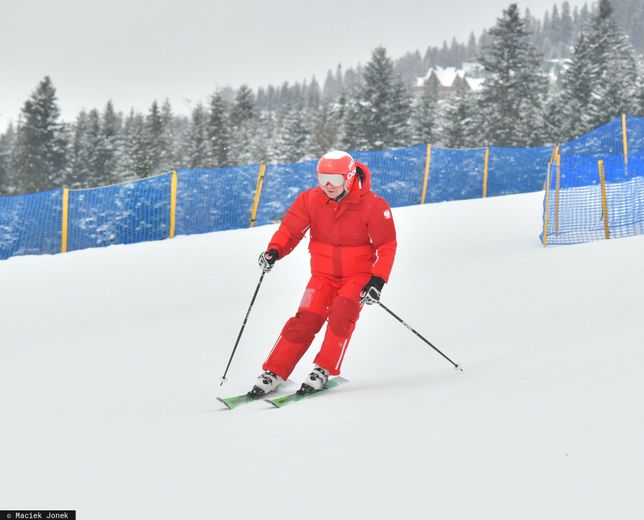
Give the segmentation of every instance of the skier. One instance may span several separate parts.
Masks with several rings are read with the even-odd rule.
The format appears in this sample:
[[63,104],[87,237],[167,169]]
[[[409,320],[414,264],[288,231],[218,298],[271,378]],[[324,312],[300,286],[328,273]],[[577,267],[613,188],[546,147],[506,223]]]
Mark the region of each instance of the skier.
[[262,368],[264,372],[258,377],[249,395],[259,397],[273,391],[288,378],[324,323],[328,321],[322,346],[314,361],[315,367],[302,384],[299,391],[305,394],[325,387],[330,375],[338,375],[351,337],[363,304],[377,303],[384,285],[388,280],[393,264],[397,245],[395,228],[389,203],[370,190],[370,172],[366,164],[355,162],[347,152],[333,151],[322,156],[317,165],[319,186],[300,193],[288,210],[279,228],[258,260],[260,267],[266,272],[270,271],[277,260],[282,259],[294,249],[309,229],[310,233],[311,276],[296,314],[287,321]]

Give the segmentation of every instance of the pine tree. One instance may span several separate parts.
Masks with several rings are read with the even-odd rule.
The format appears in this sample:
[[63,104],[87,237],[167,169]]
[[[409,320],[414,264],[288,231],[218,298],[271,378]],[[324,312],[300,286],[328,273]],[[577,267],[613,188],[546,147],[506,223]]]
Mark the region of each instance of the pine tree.
[[314,76],[308,88],[306,103],[306,108],[309,110],[316,110],[319,108],[321,101],[321,96],[322,98],[320,87]]
[[119,177],[118,182],[122,182],[145,178],[153,174],[149,162],[150,155],[147,148],[149,141],[146,131],[145,119],[143,115],[132,110],[125,121],[123,134],[125,143],[121,171]]
[[274,157],[276,161],[283,163],[291,163],[300,161],[306,154],[308,142],[308,133],[304,123],[303,109],[300,106],[295,108],[287,109],[283,113],[274,145],[275,151]]
[[361,86],[358,93],[357,102],[353,107],[355,111],[355,121],[348,121],[345,128],[353,134],[344,136],[360,150],[379,149],[385,149],[408,144],[409,134],[410,100],[405,88],[401,81],[395,76],[392,61],[387,55],[384,47],[377,47],[372,53],[371,59],[364,69]]
[[580,27],[580,31],[584,30],[587,24],[591,18],[591,12],[587,4],[588,3],[584,3],[579,13],[578,27]]
[[112,102],[108,101],[102,114],[101,119],[101,146],[98,152],[98,170],[96,173],[97,184],[102,185],[106,185],[115,183],[118,176],[118,168],[120,156],[122,153],[122,119],[120,115],[116,113]]
[[562,5],[562,11],[560,25],[560,40],[561,44],[559,57],[565,58],[569,56],[572,43],[574,30],[573,21],[571,14],[570,5],[568,1],[564,1]]
[[173,114],[172,107],[168,99],[165,99],[161,107],[161,122],[163,129],[163,137],[166,147],[161,156],[160,171],[169,171],[182,163],[181,158],[181,148],[180,141],[187,125],[187,120],[186,116],[176,117]]
[[600,0],[598,13],[591,21],[590,29],[594,44],[594,56],[599,77],[597,77],[591,103],[589,107],[589,124],[593,127],[598,126],[612,119],[623,112],[628,113],[635,109],[635,100],[637,96],[637,65],[634,50],[627,37],[619,27],[612,15],[613,11],[609,0]]
[[361,111],[357,100],[353,99],[347,99],[344,106],[342,123],[341,128],[340,140],[341,148],[347,150],[351,151],[368,150],[369,148],[363,139],[364,130],[362,127],[360,116]]
[[256,160],[256,154],[254,148],[256,145],[258,133],[258,122],[255,120],[248,120],[233,129],[231,134],[230,161],[232,165],[244,165],[249,164]]
[[644,117],[644,57],[640,57],[639,68],[640,73],[638,85],[638,94],[637,105],[634,115],[640,117]]
[[411,117],[412,123],[412,137],[411,139],[413,143],[432,143],[434,139],[434,135],[437,124],[437,98],[432,89],[425,87],[413,108]]
[[393,94],[390,106],[391,111],[389,115],[390,125],[390,135],[389,148],[409,146],[412,132],[410,124],[411,116],[411,94],[407,88],[398,77],[394,81],[392,94]]
[[620,30],[612,16],[612,9],[608,0],[601,0],[596,14],[592,17],[586,31],[579,34],[575,42],[569,65],[561,77],[561,92],[557,99],[556,108],[562,112],[562,127],[560,131],[560,140],[567,140],[587,132],[607,122],[622,112],[630,112],[636,109],[637,89],[637,66],[633,49],[624,33]]
[[489,75],[484,84],[481,92],[480,111],[485,124],[482,129],[484,139],[492,146],[523,147],[541,144],[539,136],[543,136],[543,122],[541,117],[547,89],[547,80],[541,71],[541,58],[530,41],[530,36],[525,27],[525,22],[519,15],[517,4],[511,4],[497,21],[496,26],[489,31],[490,41],[484,48],[480,61]]
[[207,134],[208,144],[208,166],[214,168],[224,167],[230,165],[229,158],[230,152],[231,140],[227,113],[228,109],[224,100],[220,93],[216,92],[211,96],[210,103],[210,108],[208,116]]
[[327,103],[334,101],[338,97],[340,93],[336,83],[335,77],[331,70],[329,70],[326,77],[322,91],[322,102]]
[[548,37],[551,43],[551,48],[552,54],[548,57],[555,57],[560,56],[561,46],[561,19],[558,8],[557,4],[554,4],[552,10],[551,21],[549,33]]
[[188,137],[187,150],[189,167],[193,169],[198,168],[204,168],[208,166],[208,138],[206,126],[207,124],[207,116],[203,105],[199,103],[192,112],[190,129]]
[[394,68],[396,74],[400,77],[404,84],[409,86],[415,84],[416,78],[425,74],[427,72],[422,67],[422,58],[419,51],[417,49],[416,51],[407,53],[395,61]]
[[636,51],[640,54],[644,53],[644,0],[617,0],[612,4],[615,10],[614,17],[619,26],[629,37],[631,43]]
[[458,92],[446,101],[444,108],[444,114],[442,118],[443,125],[441,131],[441,141],[446,147],[457,149],[462,148],[466,148],[472,145],[477,125],[475,119],[476,110],[474,107],[472,95],[464,92]]
[[50,77],[46,76],[39,84],[33,94],[24,104],[16,131],[16,140],[12,152],[11,167],[18,183],[18,190],[23,193],[28,193],[52,189],[61,186],[66,164],[66,144],[64,126],[59,122],[60,112],[57,102],[56,92]]
[[231,123],[234,128],[238,128],[246,122],[253,119],[255,116],[255,98],[251,89],[246,85],[242,85],[238,90],[231,114]]
[[315,157],[319,157],[331,150],[336,149],[339,145],[342,126],[342,108],[340,104],[333,104],[329,103],[324,105],[313,115],[310,128],[309,150],[309,154]]
[[88,113],[82,110],[79,114],[73,126],[71,152],[68,163],[69,167],[65,180],[65,185],[71,188],[84,188],[101,186],[104,179],[98,179],[97,172],[100,168],[100,157],[99,153],[102,147],[102,141],[100,117],[97,110],[93,109]]
[[476,38],[472,30],[469,37],[467,47],[467,61],[474,60],[478,53],[478,48]]
[[262,113],[254,120],[246,124],[250,133],[248,134],[251,140],[247,153],[244,151],[246,158],[244,164],[263,161],[270,162],[275,160],[274,153],[274,142],[276,138],[276,120],[272,112]]
[[11,152],[15,138],[15,133],[13,125],[10,123],[5,133],[0,134],[0,194],[5,195],[12,194],[16,189],[13,183],[13,177],[10,164]]
[[158,102],[154,100],[145,118],[145,135],[148,140],[146,148],[148,155],[148,162],[151,174],[161,173],[162,157],[167,149],[168,145],[165,141],[163,122]]

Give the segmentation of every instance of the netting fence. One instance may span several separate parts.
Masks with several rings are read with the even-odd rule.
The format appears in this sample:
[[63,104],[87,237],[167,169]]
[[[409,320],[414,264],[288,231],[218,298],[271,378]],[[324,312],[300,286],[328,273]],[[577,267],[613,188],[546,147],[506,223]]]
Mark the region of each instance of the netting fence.
[[589,134],[557,148],[549,162],[545,188],[542,241],[544,245],[580,243],[594,240],[625,237],[644,233],[644,118],[621,116]]
[[[316,184],[314,160],[291,164],[256,164],[238,167],[195,170],[182,169],[132,182],[99,188],[75,190],[63,189],[42,193],[0,198],[0,260],[19,255],[55,253],[97,247],[171,238],[175,236],[226,230],[278,222],[298,193]],[[589,193],[600,185],[588,175],[575,177],[576,172],[590,172],[589,163],[573,157],[585,156],[588,161],[604,158],[609,194],[616,194],[619,186],[641,194],[641,164],[637,161],[638,154],[644,154],[644,118],[623,117],[615,120],[589,134],[557,148],[553,146],[521,149],[511,148],[447,149],[425,144],[393,150],[352,153],[356,160],[366,163],[371,169],[373,190],[387,199],[392,207],[540,191],[550,181],[546,193],[559,204],[557,212],[544,203],[545,242],[558,243],[552,235],[573,237],[575,226],[587,226],[568,204],[585,197],[582,207],[596,214],[596,196]],[[641,197],[638,205],[618,201],[615,195],[607,201],[615,206],[610,213],[611,223],[620,228],[618,218],[641,220]],[[627,167],[630,177],[618,180],[620,156],[629,158]],[[561,155],[558,177],[556,164],[551,159]],[[549,232],[551,219],[559,232]],[[583,231],[570,241],[584,239]],[[578,186],[568,185],[574,177]]]
[[626,159],[617,156],[598,159],[591,157],[561,156],[550,165],[544,204],[544,230],[541,236],[544,245],[553,244],[571,244],[603,239],[626,237],[644,233],[644,155]]

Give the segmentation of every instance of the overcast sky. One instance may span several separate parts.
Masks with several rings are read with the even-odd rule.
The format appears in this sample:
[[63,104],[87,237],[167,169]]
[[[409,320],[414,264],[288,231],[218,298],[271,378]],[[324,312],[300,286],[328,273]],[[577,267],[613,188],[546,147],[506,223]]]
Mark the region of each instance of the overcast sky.
[[[312,0],[0,0],[0,131],[4,131],[9,121],[16,119],[24,102],[45,75],[50,75],[56,88],[63,118],[71,121],[81,109],[103,108],[108,99],[113,99],[117,110],[126,112],[132,107],[145,111],[154,99],[169,99],[176,113],[188,113],[197,101],[204,101],[218,87],[247,84],[254,88],[264,85],[309,80],[314,74],[322,85],[328,70],[340,63],[346,68],[368,62],[372,48],[384,45],[393,59],[417,49],[423,52],[430,45],[438,46],[454,37],[465,43],[472,30],[478,36],[483,28],[489,28],[511,2],[507,0]],[[555,0],[519,0],[521,12],[527,8],[539,18],[554,5]],[[570,0],[571,7],[583,5],[584,1]]]

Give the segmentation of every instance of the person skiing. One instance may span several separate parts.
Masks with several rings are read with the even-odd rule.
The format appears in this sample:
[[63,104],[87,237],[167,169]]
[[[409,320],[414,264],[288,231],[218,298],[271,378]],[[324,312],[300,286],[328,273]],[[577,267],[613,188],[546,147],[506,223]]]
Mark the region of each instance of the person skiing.
[[366,165],[355,161],[347,152],[331,151],[320,158],[317,167],[319,186],[300,193],[288,210],[265,250],[259,256],[258,263],[265,273],[270,271],[276,262],[289,254],[310,229],[310,256],[311,276],[296,314],[287,321],[262,367],[264,371],[257,379],[249,395],[259,397],[275,390],[287,379],[326,321],[328,322],[322,345],[314,361],[314,368],[302,384],[299,393],[307,393],[323,389],[330,375],[338,375],[363,304],[377,303],[384,285],[389,279],[397,248],[395,225],[388,202],[371,191],[371,173]]

